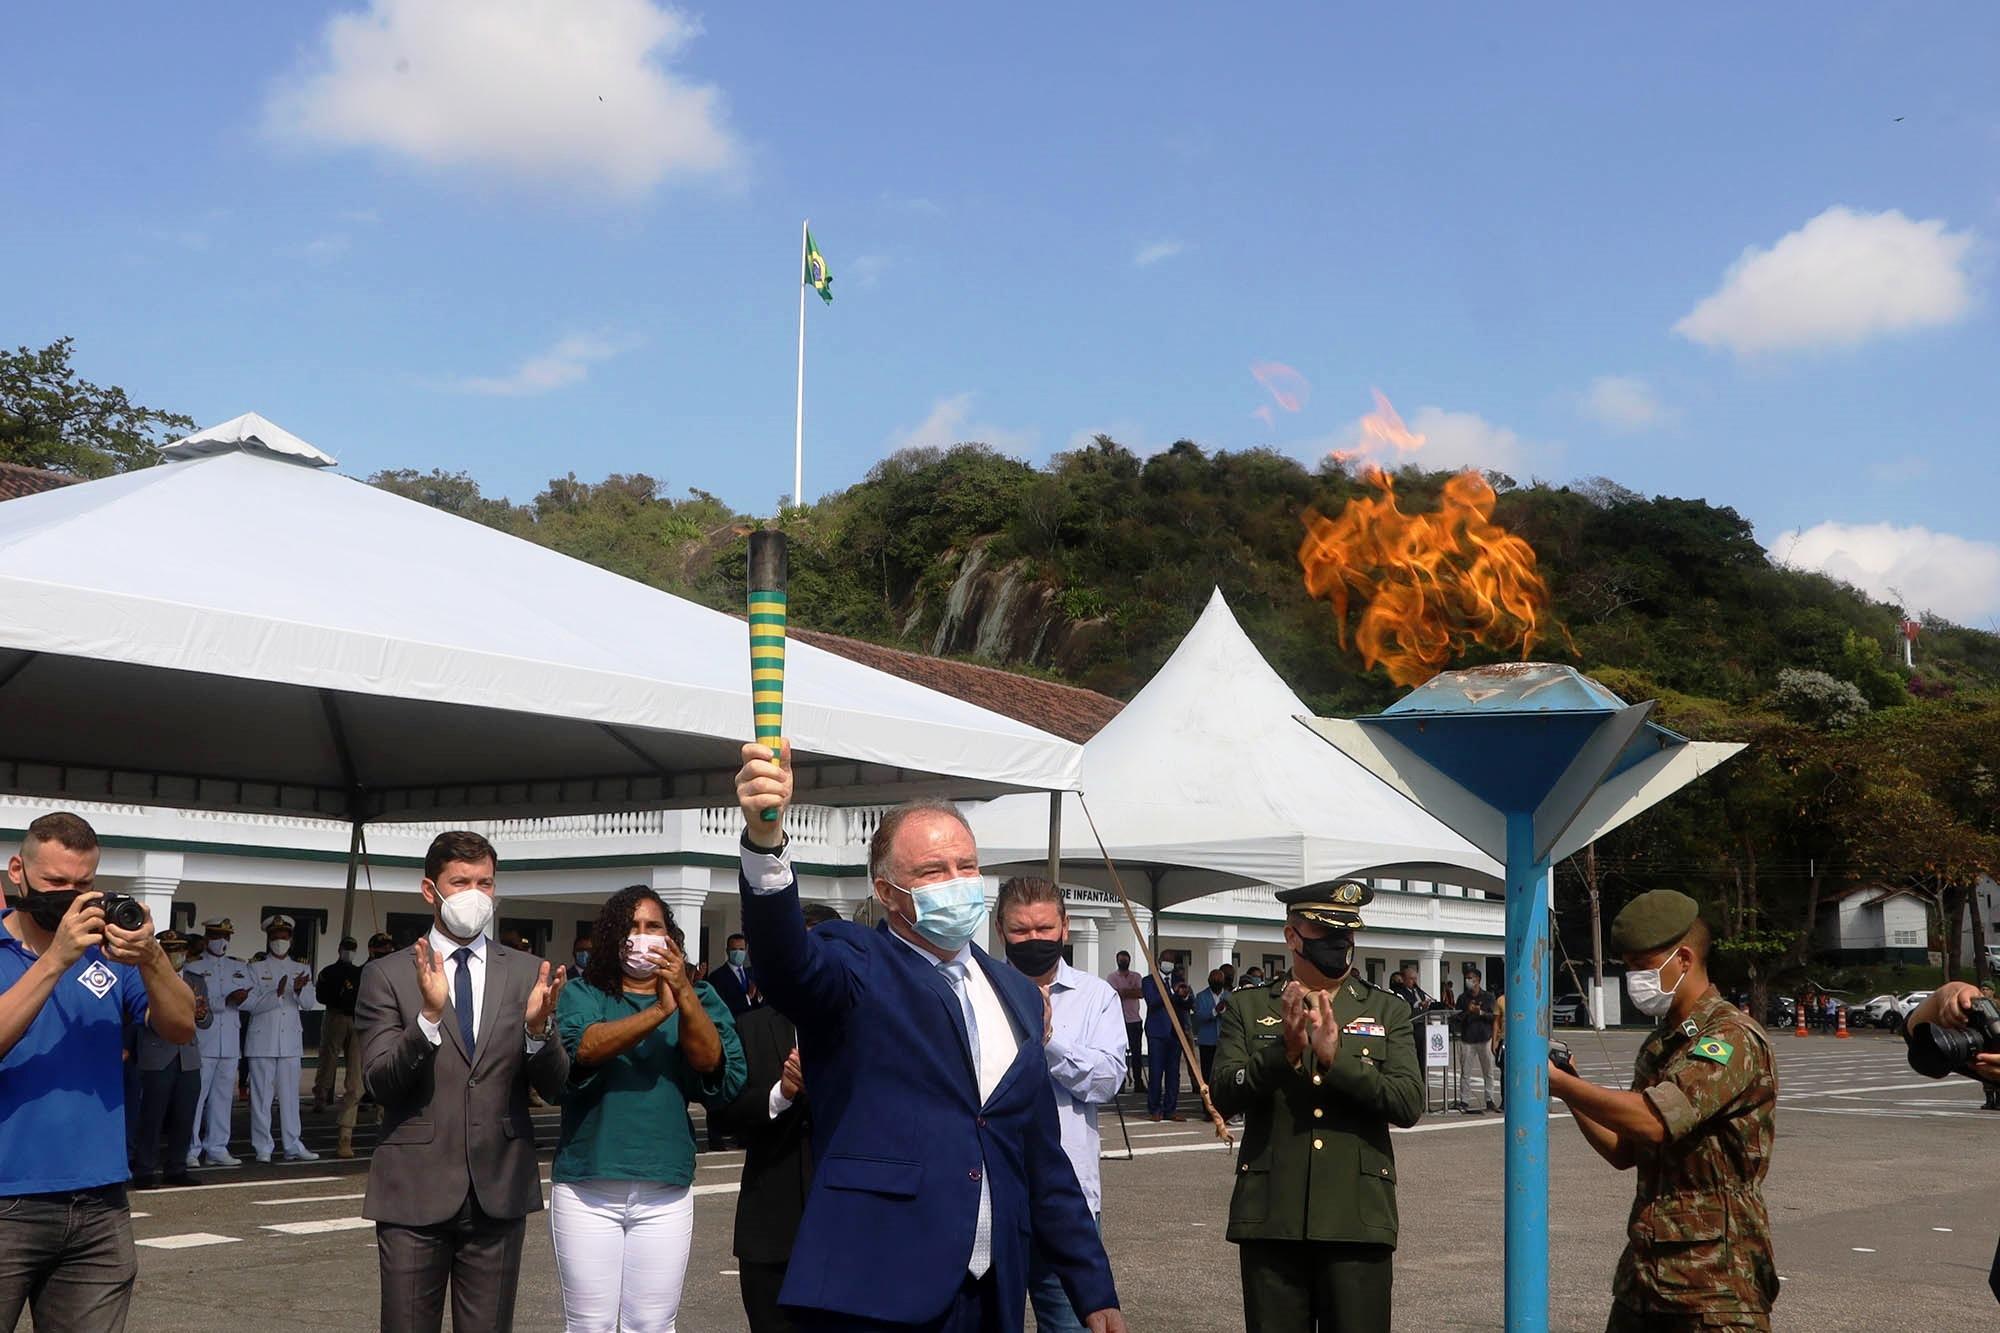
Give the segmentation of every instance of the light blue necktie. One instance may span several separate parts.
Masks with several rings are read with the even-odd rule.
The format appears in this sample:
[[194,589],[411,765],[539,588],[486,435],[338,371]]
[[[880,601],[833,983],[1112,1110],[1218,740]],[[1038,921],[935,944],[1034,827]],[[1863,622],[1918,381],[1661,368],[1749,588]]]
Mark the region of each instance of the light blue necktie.
[[[980,1051],[978,1022],[969,993],[966,963],[953,960],[940,965],[959,1002],[966,1026],[967,1039],[974,1075],[976,1094],[980,1084]],[[982,1278],[991,1267],[991,1236],[992,1222],[989,1184],[986,1179],[982,1161],[980,1180],[980,1197],[972,1250],[968,1264],[968,1272],[975,1278]]]

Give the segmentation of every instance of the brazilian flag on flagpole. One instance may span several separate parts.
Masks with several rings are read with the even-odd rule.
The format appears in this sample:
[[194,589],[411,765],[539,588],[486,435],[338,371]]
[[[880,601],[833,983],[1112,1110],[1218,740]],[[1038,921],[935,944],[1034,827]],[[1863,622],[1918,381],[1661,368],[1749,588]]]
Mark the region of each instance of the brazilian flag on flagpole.
[[803,282],[817,292],[826,303],[831,304],[833,297],[831,289],[831,276],[825,261],[807,229],[805,237],[805,256]]

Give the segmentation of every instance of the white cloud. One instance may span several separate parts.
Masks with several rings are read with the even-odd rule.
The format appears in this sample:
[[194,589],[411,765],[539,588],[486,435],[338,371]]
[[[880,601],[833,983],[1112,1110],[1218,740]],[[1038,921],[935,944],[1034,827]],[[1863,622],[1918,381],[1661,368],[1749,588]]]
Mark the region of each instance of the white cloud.
[[1985,626],[2000,612],[2000,545],[1932,531],[1920,526],[1899,526],[1887,523],[1851,524],[1829,521],[1805,529],[1782,532],[1770,548],[1780,562],[1794,567],[1822,571],[1852,584],[1885,601],[1906,600],[1906,611],[1929,611],[1959,623]]
[[327,21],[310,67],[275,85],[265,107],[266,129],[282,141],[308,145],[372,148],[431,167],[467,169],[522,179],[580,183],[627,195],[645,192],[670,174],[720,173],[738,161],[738,146],[723,123],[717,88],[686,81],[665,68],[701,31],[695,19],[645,0],[371,0],[365,12],[338,13]]
[[1871,337],[1951,324],[1968,313],[1973,300],[1967,265],[1973,242],[1972,232],[1947,233],[1943,220],[1914,221],[1895,210],[1867,215],[1836,204],[1765,249],[1750,246],[1725,274],[1721,286],[1674,326],[1674,332],[1705,346],[1727,348],[1740,355],[1783,349],[1851,345]]
[[1579,409],[1585,416],[1614,431],[1627,432],[1640,431],[1660,424],[1666,419],[1667,411],[1650,385],[1641,378],[1629,376],[1601,376],[1593,381],[1580,400]]
[[1391,434],[1405,440],[1392,450],[1384,445],[1381,430],[1370,430],[1370,423],[1380,421],[1378,413],[1360,418],[1329,439],[1313,442],[1319,454],[1336,452],[1392,470],[1409,464],[1428,470],[1453,470],[1471,468],[1482,471],[1500,471],[1525,482],[1533,473],[1534,455],[1546,454],[1549,450],[1528,445],[1513,429],[1487,421],[1476,413],[1451,411],[1432,405],[1420,406],[1404,423],[1399,417]]
[[1868,470],[1872,479],[1885,484],[1897,484],[1925,480],[1932,476],[1933,466],[1929,459],[1919,455],[1907,454],[1895,458],[1871,463]]
[[507,375],[495,377],[474,376],[449,381],[447,386],[462,392],[491,396],[512,397],[533,396],[572,386],[587,379],[591,365],[618,355],[625,347],[599,335],[573,334],[561,338],[546,350],[523,360],[517,368]]
[[351,238],[343,233],[330,233],[318,237],[298,247],[295,252],[301,258],[311,263],[321,265],[330,264],[345,255],[351,247]]
[[1184,242],[1172,239],[1162,239],[1142,245],[1134,255],[1133,262],[1136,266],[1148,266],[1183,253],[1187,247]]
[[884,272],[890,267],[891,263],[889,256],[878,254],[862,254],[854,257],[846,263],[844,276],[849,277],[858,289],[868,289],[875,286]]
[[970,420],[975,394],[961,393],[937,399],[926,417],[914,426],[893,433],[889,441],[890,450],[924,447],[947,448],[957,443],[980,442],[1004,452],[1025,453],[1037,443],[1038,433],[1031,429],[1013,429]]

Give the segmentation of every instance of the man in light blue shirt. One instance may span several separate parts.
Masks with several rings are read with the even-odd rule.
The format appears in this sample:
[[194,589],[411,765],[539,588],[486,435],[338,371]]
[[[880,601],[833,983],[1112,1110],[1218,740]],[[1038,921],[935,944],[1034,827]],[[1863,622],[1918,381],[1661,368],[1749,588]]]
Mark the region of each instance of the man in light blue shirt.
[[[1101,1219],[1100,1136],[1097,1122],[1098,1106],[1114,1099],[1126,1074],[1127,1043],[1119,997],[1107,982],[1071,967],[1061,956],[1069,937],[1066,909],[1060,890],[1046,879],[1018,876],[1002,885],[995,911],[1010,966],[1036,983],[1043,994],[1046,1018],[1045,1054],[1057,1104],[1062,1143],[1093,1216]],[[1030,1261],[1029,1290],[1038,1330],[1060,1333],[1084,1329],[1053,1270],[1036,1253]]]

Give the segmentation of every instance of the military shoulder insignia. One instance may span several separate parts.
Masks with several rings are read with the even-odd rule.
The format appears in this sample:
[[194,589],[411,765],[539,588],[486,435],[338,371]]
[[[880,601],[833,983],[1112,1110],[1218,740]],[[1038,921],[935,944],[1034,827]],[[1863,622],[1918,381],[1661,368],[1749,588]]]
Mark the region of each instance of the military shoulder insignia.
[[1258,1024],[1262,1026],[1272,1026],[1279,1025],[1282,1020],[1276,1016],[1270,1015],[1265,1015],[1257,1020]]
[[1693,1039],[1699,1036],[1699,1029],[1694,1019],[1690,1018],[1683,1021],[1681,1028],[1686,1037]]
[[1733,1044],[1711,1037],[1702,1039],[1693,1046],[1691,1054],[1697,1057],[1711,1061],[1719,1065],[1728,1065],[1733,1056]]

